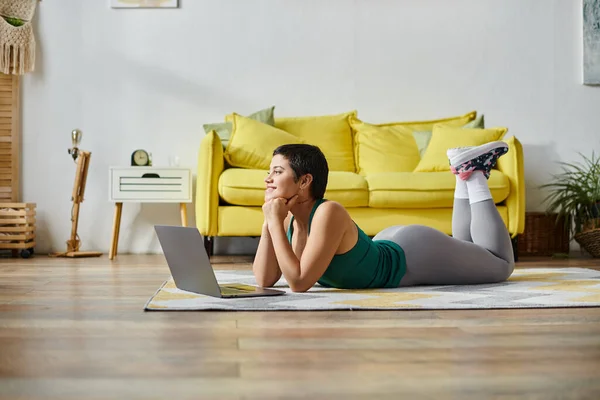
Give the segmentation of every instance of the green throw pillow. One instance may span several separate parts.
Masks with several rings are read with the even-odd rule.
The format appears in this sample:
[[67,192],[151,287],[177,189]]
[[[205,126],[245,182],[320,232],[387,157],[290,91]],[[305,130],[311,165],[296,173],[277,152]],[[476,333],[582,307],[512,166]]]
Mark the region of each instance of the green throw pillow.
[[462,128],[467,129],[485,129],[484,119],[484,115],[482,114],[481,114],[472,121],[463,126]]
[[[233,126],[231,122],[224,122],[220,123],[214,123],[204,124],[203,127],[206,133],[208,133],[213,130],[214,130],[220,138],[224,149],[226,148],[230,138]],[[274,106],[268,108],[258,111],[247,116],[248,118],[273,126],[275,125],[274,116]]]
[[[426,150],[432,135],[432,131],[413,131],[413,135],[417,143],[417,144],[421,158],[422,158]],[[485,129],[484,119],[484,115],[482,113],[472,121],[461,127],[464,129]]]
[[413,131],[413,135],[416,141],[418,149],[419,149],[420,156],[423,157],[423,156],[431,138],[432,132],[433,131]]

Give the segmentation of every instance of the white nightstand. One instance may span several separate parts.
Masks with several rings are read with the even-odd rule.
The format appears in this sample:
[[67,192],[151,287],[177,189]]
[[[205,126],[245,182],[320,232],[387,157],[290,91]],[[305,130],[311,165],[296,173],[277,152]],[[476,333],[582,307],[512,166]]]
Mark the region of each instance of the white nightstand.
[[182,226],[187,226],[187,210],[186,203],[192,203],[192,171],[187,168],[163,167],[109,167],[109,201],[115,202],[115,209],[112,240],[109,259],[113,259],[117,253],[122,208],[123,202],[150,203],[179,203],[180,209]]

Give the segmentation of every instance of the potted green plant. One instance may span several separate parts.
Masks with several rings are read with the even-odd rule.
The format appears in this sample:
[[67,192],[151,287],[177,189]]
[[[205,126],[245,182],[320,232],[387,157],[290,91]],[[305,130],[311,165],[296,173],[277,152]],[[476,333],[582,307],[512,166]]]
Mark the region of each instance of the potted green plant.
[[543,202],[547,204],[546,211],[558,214],[566,222],[569,235],[569,239],[574,239],[583,249],[594,257],[600,257],[600,157],[593,152],[590,158],[580,153],[582,161],[573,163],[559,162],[563,172],[553,175],[552,181],[539,187],[550,191]]

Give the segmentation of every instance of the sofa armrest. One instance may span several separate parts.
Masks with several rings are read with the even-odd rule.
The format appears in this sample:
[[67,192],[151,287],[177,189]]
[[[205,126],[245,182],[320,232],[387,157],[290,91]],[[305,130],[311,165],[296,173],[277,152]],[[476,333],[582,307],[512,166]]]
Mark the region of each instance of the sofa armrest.
[[513,239],[518,234],[523,233],[525,224],[525,209],[526,205],[525,192],[524,169],[524,159],[522,146],[518,139],[514,136],[504,140],[509,146],[509,151],[502,157],[498,159],[497,168],[508,177],[510,186],[510,192],[508,197],[505,201],[508,211],[508,229]]
[[218,208],[219,204],[218,183],[219,178],[224,169],[224,160],[222,143],[219,137],[214,130],[206,134],[201,141],[198,157],[198,165],[196,181],[196,196],[195,205],[196,225],[198,229],[203,236],[216,236],[218,231]]

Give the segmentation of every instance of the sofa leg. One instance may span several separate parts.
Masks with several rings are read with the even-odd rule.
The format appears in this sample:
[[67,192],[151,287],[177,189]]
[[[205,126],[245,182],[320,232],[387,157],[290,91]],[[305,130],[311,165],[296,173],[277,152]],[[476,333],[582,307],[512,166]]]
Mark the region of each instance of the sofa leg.
[[516,263],[518,260],[518,235],[511,239],[513,251],[514,259]]
[[214,237],[210,236],[204,236],[204,246],[209,257],[213,256],[214,250]]

